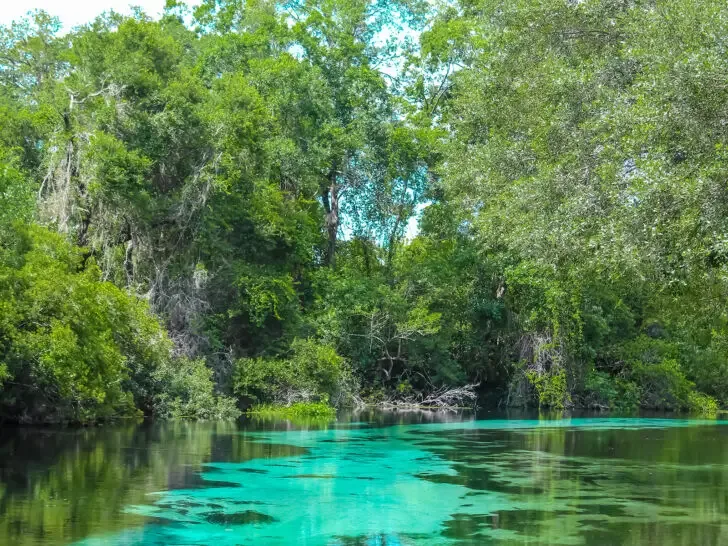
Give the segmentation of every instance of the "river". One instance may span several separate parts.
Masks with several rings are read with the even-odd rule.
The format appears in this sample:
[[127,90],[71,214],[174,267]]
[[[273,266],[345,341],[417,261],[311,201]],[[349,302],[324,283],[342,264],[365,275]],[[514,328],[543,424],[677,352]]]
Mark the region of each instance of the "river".
[[664,418],[604,418],[516,419],[487,414],[476,420],[472,416],[368,413],[344,418],[333,424],[293,425],[287,422],[159,423],[84,429],[0,428],[0,544],[16,546],[99,546],[386,545],[573,545],[708,546],[728,543],[728,421]]

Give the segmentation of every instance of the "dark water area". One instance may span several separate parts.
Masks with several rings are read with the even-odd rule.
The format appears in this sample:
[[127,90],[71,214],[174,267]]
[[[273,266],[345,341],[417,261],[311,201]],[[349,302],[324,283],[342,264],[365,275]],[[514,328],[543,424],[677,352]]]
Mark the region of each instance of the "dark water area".
[[205,423],[167,422],[88,429],[0,428],[0,545],[35,546],[312,545],[609,545],[672,546],[728,544],[728,421],[650,417],[630,418],[574,417],[550,419],[488,413],[481,416],[369,413],[344,417],[330,424],[252,421]]

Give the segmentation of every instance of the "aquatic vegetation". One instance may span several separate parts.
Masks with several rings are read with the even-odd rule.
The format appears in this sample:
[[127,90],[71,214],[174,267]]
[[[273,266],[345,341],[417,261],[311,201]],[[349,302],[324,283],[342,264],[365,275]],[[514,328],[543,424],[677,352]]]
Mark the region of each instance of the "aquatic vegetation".
[[336,417],[336,410],[325,402],[300,402],[287,406],[266,404],[253,406],[245,412],[249,415],[267,417],[291,419],[300,419],[311,418],[316,419],[331,420]]

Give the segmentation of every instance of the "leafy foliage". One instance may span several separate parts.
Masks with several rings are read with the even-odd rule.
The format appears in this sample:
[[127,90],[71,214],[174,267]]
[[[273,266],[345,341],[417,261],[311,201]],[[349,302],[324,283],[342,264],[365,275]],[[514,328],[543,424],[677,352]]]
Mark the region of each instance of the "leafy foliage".
[[327,402],[341,399],[347,396],[347,385],[346,380],[349,373],[342,357],[331,347],[312,340],[295,339],[291,347],[291,354],[289,358],[271,358],[241,359],[236,364],[234,384],[235,392],[247,402],[258,403],[275,403],[290,406],[295,403],[316,400]]
[[553,407],[696,409],[707,412],[728,401],[728,321],[725,310],[727,209],[724,56],[726,5],[716,0],[670,2],[591,0],[456,1],[437,5],[420,1],[310,0],[299,2],[206,0],[194,9],[174,0],[159,20],[109,13],[62,36],[60,21],[40,12],[0,30],[0,364],[2,413],[17,418],[91,420],[142,411],[168,417],[213,418],[234,413],[233,392],[245,403],[351,402],[360,388],[371,397],[423,398],[441,388],[476,384],[490,400]]
[[[462,212],[463,226],[478,244],[482,257],[500,263],[505,281],[505,304],[526,335],[550,338],[565,372],[566,389],[591,404],[612,407],[629,392],[645,407],[685,410],[696,379],[708,394],[722,395],[718,378],[722,360],[723,311],[715,307],[724,282],[723,262],[715,257],[725,230],[719,184],[725,133],[718,128],[724,115],[723,91],[713,86],[712,72],[719,69],[720,46],[708,36],[724,31],[724,19],[707,15],[726,12],[718,2],[674,2],[655,9],[652,2],[566,1],[500,3],[485,1],[456,3],[453,9],[444,11],[423,37],[422,62],[433,71],[456,64],[460,67],[449,79],[448,98],[441,103],[442,118],[452,130],[440,168],[446,197]],[[674,354],[649,362],[628,353],[647,336],[666,340],[675,349]],[[555,376],[547,368],[530,374],[537,399]]]
[[202,359],[194,360],[183,358],[174,361],[167,361],[155,371],[153,379],[161,385],[161,392],[155,395],[153,402],[153,409],[155,417],[179,419],[212,420],[229,419],[238,417],[240,412],[237,408],[235,400],[229,397],[215,395],[215,386],[212,380],[212,371]]
[[539,407],[545,407],[554,409],[563,410],[571,401],[568,392],[565,369],[561,368],[547,373],[538,373],[532,370],[527,372],[526,376],[535,389],[537,394]]
[[101,281],[101,271],[93,264],[83,264],[81,252],[73,248],[59,236],[36,226],[17,230],[15,246],[0,263],[0,306],[2,317],[0,327],[0,354],[8,377],[1,395],[4,411],[23,419],[68,419],[84,421],[134,413],[134,401],[125,383],[143,375],[169,357],[169,345],[158,323],[149,313],[147,306],[111,284]]
[[251,407],[246,414],[262,417],[272,417],[289,419],[294,421],[307,420],[319,420],[328,421],[333,420],[336,416],[336,410],[324,402],[299,402],[288,406],[258,405]]

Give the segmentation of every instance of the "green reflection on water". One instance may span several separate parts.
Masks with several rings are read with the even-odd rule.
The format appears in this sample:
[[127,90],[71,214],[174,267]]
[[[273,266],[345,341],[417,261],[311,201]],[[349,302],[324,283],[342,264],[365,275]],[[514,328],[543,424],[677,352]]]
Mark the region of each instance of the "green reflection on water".
[[[233,545],[260,544],[350,545],[528,544],[649,545],[728,544],[728,427],[726,422],[664,419],[575,419],[543,421],[495,420],[384,426],[371,426],[363,422],[328,427],[321,430],[240,430],[234,425],[175,425],[99,434],[62,453],[57,463],[30,481],[34,490],[19,494],[1,463],[0,538],[13,537],[7,544],[65,544],[77,539],[76,546]],[[54,494],[62,490],[71,503],[51,508],[52,518],[38,507],[40,494]]]

